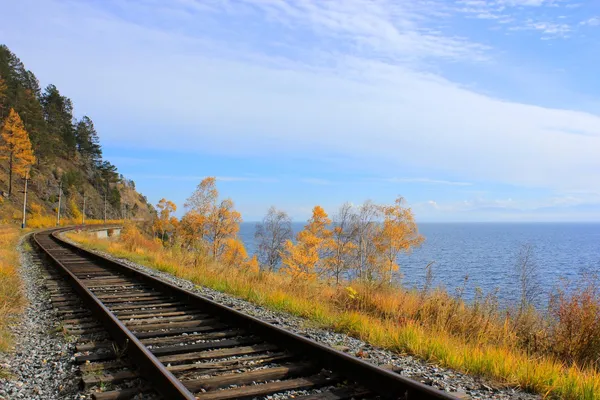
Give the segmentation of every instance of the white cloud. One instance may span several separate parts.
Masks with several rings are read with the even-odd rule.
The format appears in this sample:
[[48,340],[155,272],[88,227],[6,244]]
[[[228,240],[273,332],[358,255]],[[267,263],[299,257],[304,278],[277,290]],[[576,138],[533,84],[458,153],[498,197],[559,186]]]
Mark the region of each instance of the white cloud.
[[544,34],[546,38],[559,37],[566,38],[572,32],[572,28],[569,24],[561,23],[556,23],[539,21],[529,20],[520,26],[514,26],[509,29],[514,30],[534,30],[539,31]]
[[511,31],[528,30],[541,32],[541,39],[566,38],[570,37],[570,33],[577,27],[567,23],[568,15],[561,15],[555,18],[562,22],[558,22],[549,16],[547,12],[541,14],[540,9],[546,10],[560,8],[568,11],[573,3],[569,3],[561,0],[459,0],[457,11],[468,16],[480,19],[484,19],[495,21],[501,26]]
[[[200,182],[209,176],[195,175],[169,175],[147,174],[133,174],[131,178],[138,179],[165,180],[174,181],[191,181]],[[279,179],[270,177],[240,176],[216,176],[215,179],[222,182],[247,182],[270,183],[275,183],[279,182]]]
[[318,178],[303,178],[299,180],[301,181],[299,182],[315,185],[329,185],[333,183],[330,180]]
[[456,181],[441,180],[425,178],[388,178],[382,180],[392,183],[417,183],[437,185],[460,186],[471,186],[473,183]]
[[600,24],[600,17],[596,16],[591,18],[590,18],[579,23],[582,25],[593,26],[599,26]]
[[431,200],[414,204],[412,208],[418,220],[454,220],[467,221],[471,220],[510,221],[582,221],[587,222],[600,220],[600,193],[570,194],[565,194],[549,197],[544,197],[532,199],[524,199],[516,200],[511,198],[501,199],[491,199],[483,197],[460,201],[437,201]]
[[[0,33],[33,71],[45,70],[42,80],[52,78],[65,94],[73,97],[78,109],[94,115],[96,109],[107,114],[96,123],[105,141],[165,149],[170,148],[260,157],[299,154],[315,157],[339,155],[373,175],[386,175],[389,171],[420,170],[442,171],[448,176],[459,176],[465,181],[488,181],[565,190],[582,190],[600,186],[600,118],[593,114],[516,103],[478,94],[440,76],[422,71],[413,61],[425,58],[476,61],[485,55],[481,45],[420,27],[424,16],[417,6],[388,8],[380,2],[304,2],[286,6],[283,2],[251,3],[278,23],[265,33],[269,39],[244,38],[244,32],[194,33],[185,26],[175,29],[145,26],[115,17],[79,3],[38,3],[22,0],[10,11],[20,17],[3,22]],[[290,55],[287,46],[276,55],[267,55],[260,48],[289,33],[279,25],[289,25],[295,30],[308,28],[317,40],[304,39],[301,57]],[[221,7],[207,14],[195,14],[191,21],[210,23],[214,12],[221,18],[228,18]],[[21,26],[29,26],[25,36]]]

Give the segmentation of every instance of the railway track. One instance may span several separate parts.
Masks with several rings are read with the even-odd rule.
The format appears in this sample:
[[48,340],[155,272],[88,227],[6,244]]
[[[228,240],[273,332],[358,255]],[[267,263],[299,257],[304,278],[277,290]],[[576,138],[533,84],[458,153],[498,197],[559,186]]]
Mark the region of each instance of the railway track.
[[[58,234],[68,229],[64,228],[36,233],[32,239],[77,295],[87,310],[74,320],[84,332],[100,327],[110,335],[79,344],[77,350],[85,353],[78,360],[85,363],[85,371],[93,371],[88,380],[114,384],[129,379],[143,378],[136,387],[95,393],[93,397],[100,400],[133,398],[141,392],[156,393],[164,399],[187,399],[218,400],[267,397],[278,394],[278,398],[291,397],[304,400],[323,399],[457,399],[447,393],[401,376],[303,337],[121,264],[104,258],[62,240]],[[54,296],[53,300],[68,308],[74,299]],[[134,369],[122,369],[133,363]]]

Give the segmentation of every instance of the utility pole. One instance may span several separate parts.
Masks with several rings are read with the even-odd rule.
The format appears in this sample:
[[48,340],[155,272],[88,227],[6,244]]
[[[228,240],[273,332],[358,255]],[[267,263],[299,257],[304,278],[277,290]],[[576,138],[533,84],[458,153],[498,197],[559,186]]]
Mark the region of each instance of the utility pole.
[[107,210],[107,195],[105,192],[104,197],[104,223],[106,223],[107,219],[107,214],[106,216]]
[[86,204],[85,189],[83,192],[83,201],[82,218],[82,225],[85,225],[85,220]]
[[25,228],[26,224],[26,213],[27,195],[27,191],[29,176],[29,170],[27,170],[26,173],[24,180],[25,180],[24,189],[24,193],[23,210],[22,229]]
[[58,200],[57,217],[57,221],[56,225],[59,226],[60,226],[60,219],[61,205],[62,187],[62,180],[60,180],[59,183],[59,196]]

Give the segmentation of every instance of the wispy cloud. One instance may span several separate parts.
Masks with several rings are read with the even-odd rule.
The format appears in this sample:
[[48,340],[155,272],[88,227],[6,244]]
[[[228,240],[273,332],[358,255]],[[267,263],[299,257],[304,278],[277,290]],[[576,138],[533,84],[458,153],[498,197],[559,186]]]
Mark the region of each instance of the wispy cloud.
[[[520,16],[520,11],[560,6],[559,1],[464,1],[456,8],[443,1],[316,1],[291,2],[250,0],[209,2],[190,0],[162,4],[169,12],[155,12],[156,2],[123,1],[117,16],[97,2],[19,0],[8,4],[7,14],[20,16],[3,21],[0,32],[33,70],[44,69],[43,80],[52,77],[64,93],[74,98],[79,110],[106,110],[116,129],[103,130],[103,139],[113,144],[242,155],[263,160],[301,154],[307,157],[341,156],[369,176],[382,176],[390,171],[441,171],[439,176],[461,177],[458,182],[419,178],[403,178],[399,182],[463,186],[482,181],[537,188],[579,190],[600,186],[600,117],[590,113],[525,104],[475,92],[443,76],[442,66],[449,61],[474,65],[493,56],[488,46],[477,39],[460,36],[446,27],[455,15],[477,15],[486,12],[511,26],[528,26],[544,35],[568,33],[566,26],[539,25],[538,19]],[[241,176],[223,176],[220,180],[274,182],[269,178]],[[203,176],[154,176],[158,179],[199,181]],[[151,24],[137,16],[146,15]]]
[[557,23],[538,21],[533,20],[529,19],[519,26],[514,26],[509,29],[514,31],[519,30],[533,30],[541,32],[544,36],[544,38],[559,38],[557,37],[565,38],[569,36],[573,29],[569,24],[561,23]]
[[580,22],[581,25],[594,26],[600,26],[600,17],[596,16],[591,18],[590,18]]
[[[577,27],[577,23],[568,22],[572,3],[561,0],[458,0],[456,11],[472,18],[485,19],[497,22],[499,27],[513,31],[536,31],[541,33],[541,39],[568,38]],[[546,11],[542,13],[540,9],[551,10],[564,9],[566,15],[561,15],[551,18]]]
[[[208,177],[209,176],[191,175],[171,175],[149,174],[135,174],[130,177],[137,179],[164,180],[191,181],[199,182]],[[271,183],[278,183],[280,179],[268,177],[256,177],[234,176],[216,176],[215,179],[222,182],[248,182]]]
[[332,183],[331,181],[327,179],[317,178],[302,178],[301,177],[300,182],[314,185],[331,185]]
[[414,183],[425,184],[438,185],[459,186],[471,186],[473,183],[468,182],[441,180],[425,178],[399,178],[393,177],[395,178],[385,178],[381,180],[392,183]]

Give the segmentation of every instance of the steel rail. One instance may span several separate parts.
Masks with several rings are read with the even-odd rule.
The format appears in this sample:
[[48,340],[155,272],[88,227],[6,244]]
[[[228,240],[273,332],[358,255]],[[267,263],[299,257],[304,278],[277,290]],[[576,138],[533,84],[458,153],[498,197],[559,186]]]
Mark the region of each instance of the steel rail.
[[[62,239],[59,234],[74,228],[63,228],[46,231],[54,241],[67,248],[92,260],[97,264],[134,278],[172,296],[183,299],[194,305],[201,307],[238,327],[243,327],[266,338],[269,342],[273,342],[318,361],[321,366],[359,383],[373,392],[386,399],[436,399],[457,400],[458,398],[443,391],[407,378],[334,349],[307,338],[218,303],[206,297],[161,280],[118,261],[108,259]],[[64,267],[57,259],[50,255],[54,262],[61,268],[96,315],[100,318],[119,345],[137,362],[139,367],[156,387],[159,392],[169,399],[193,399],[194,397],[156,358],[83,284],[78,278]],[[34,237],[37,243],[37,233]]]
[[[72,285],[83,301],[93,314],[102,324],[118,347],[132,359],[143,374],[153,385],[158,392],[167,399],[182,400],[195,400],[195,396],[169,371],[165,367],[118,319],[85,285],[40,243],[38,236],[44,232],[33,234],[34,242],[51,260]],[[52,230],[50,237],[56,240],[55,233],[70,229],[60,228]]]

